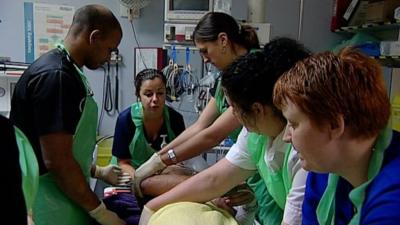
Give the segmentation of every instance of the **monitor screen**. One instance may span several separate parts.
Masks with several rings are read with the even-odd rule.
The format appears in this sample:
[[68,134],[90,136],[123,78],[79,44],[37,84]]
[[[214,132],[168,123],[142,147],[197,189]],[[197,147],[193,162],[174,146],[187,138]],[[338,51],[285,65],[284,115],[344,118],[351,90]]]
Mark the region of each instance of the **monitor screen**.
[[209,0],[171,0],[170,5],[170,10],[184,10],[203,11],[209,11]]

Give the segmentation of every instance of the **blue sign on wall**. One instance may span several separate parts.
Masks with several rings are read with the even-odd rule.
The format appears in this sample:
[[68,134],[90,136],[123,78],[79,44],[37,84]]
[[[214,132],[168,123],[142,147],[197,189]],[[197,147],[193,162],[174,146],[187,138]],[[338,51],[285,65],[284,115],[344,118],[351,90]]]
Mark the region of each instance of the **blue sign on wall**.
[[25,62],[30,63],[34,62],[34,33],[33,12],[33,3],[29,2],[25,2],[24,5],[24,12],[25,18],[24,16],[25,34]]

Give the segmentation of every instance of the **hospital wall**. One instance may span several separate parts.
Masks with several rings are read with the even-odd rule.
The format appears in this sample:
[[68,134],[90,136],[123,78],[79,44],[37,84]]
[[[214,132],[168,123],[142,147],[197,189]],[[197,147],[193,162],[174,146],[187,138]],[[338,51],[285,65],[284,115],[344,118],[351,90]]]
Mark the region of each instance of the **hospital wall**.
[[[135,101],[133,84],[134,62],[133,52],[136,44],[131,26],[127,18],[120,18],[120,9],[118,0],[42,0],[38,1],[20,0],[0,0],[0,56],[10,56],[12,61],[24,62],[25,58],[24,33],[24,2],[34,2],[69,5],[78,8],[83,5],[96,3],[104,5],[111,9],[118,17],[124,33],[119,49],[123,59],[123,64],[119,67],[121,95],[119,106],[120,112]],[[332,5],[333,0],[304,0],[302,33],[301,31],[300,41],[313,51],[320,51],[329,49],[341,37],[329,31]],[[279,36],[285,36],[297,39],[298,34],[301,0],[266,0],[266,22],[271,23],[271,38]],[[141,10],[140,17],[132,21],[141,47],[161,47],[163,43],[163,26],[164,0],[152,0],[148,6]],[[99,69],[94,71],[87,71],[88,78],[95,93],[95,98],[101,110],[102,104],[104,71]],[[110,115],[104,113],[104,117],[101,123],[100,135],[113,135],[117,113]],[[243,20],[247,18],[247,0],[232,0],[232,14],[235,18]],[[201,71],[202,63],[197,51],[191,51],[194,70]],[[185,119],[186,125],[193,123],[198,115],[192,112],[182,112]],[[184,64],[184,50],[178,53],[178,61]],[[190,102],[182,102],[181,108],[193,109]]]

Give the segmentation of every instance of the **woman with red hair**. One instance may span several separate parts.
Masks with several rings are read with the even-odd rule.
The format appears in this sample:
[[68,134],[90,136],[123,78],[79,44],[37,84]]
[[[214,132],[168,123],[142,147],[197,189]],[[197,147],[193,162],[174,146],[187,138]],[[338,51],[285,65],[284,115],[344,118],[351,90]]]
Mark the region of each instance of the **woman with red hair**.
[[368,57],[351,48],[345,48],[337,56],[329,52],[317,54],[297,63],[294,67],[278,80],[274,89],[274,104],[281,109],[288,122],[283,140],[291,143],[298,152],[304,169],[311,171],[308,176],[305,197],[303,204],[303,224],[398,224],[400,220],[400,215],[397,211],[400,207],[400,178],[398,174],[400,170],[400,134],[387,127],[390,114],[390,103],[384,84],[383,74],[380,66],[375,60]]

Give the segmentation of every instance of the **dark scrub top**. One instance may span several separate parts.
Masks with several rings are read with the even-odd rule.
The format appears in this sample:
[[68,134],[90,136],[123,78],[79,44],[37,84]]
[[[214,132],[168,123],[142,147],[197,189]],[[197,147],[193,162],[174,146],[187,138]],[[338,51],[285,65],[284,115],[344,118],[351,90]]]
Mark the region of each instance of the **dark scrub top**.
[[42,157],[39,139],[40,136],[58,132],[65,132],[70,134],[74,134],[81,115],[86,95],[85,88],[74,66],[72,60],[67,59],[67,54],[58,48],[48,52],[37,59],[23,74],[16,85],[11,104],[11,119],[26,135],[31,143],[37,157],[39,166],[39,170],[41,175],[47,172]]
[[[118,117],[115,129],[112,151],[113,156],[122,159],[130,159],[131,157],[129,146],[134,136],[136,128],[132,120],[131,113],[131,107],[126,108]],[[170,118],[171,128],[176,136],[183,132],[185,128],[184,121],[182,115],[177,112],[171,108],[167,106]],[[156,140],[151,140],[146,136],[147,141],[156,151],[161,149],[160,145],[161,145],[163,140],[160,136],[160,134],[167,134],[167,129],[164,121],[158,136],[157,137]],[[166,142],[168,143],[168,138],[166,138]]]
[[[379,173],[369,185],[366,190],[366,197],[362,209],[360,220],[360,224],[367,225],[365,224],[396,225],[400,223],[400,178],[399,174],[400,170],[400,132],[393,132],[392,142],[386,150],[382,167]],[[311,225],[318,224],[316,213],[317,206],[326,188],[328,179],[328,174],[321,174],[310,172],[307,179],[305,197],[303,204],[303,225]],[[335,224],[340,225],[347,225],[353,217],[354,209],[349,197],[349,193],[353,189],[350,183],[340,177],[338,184],[336,193]]]
[[1,148],[0,150],[2,154],[2,167],[5,171],[3,172],[1,180],[4,182],[1,186],[0,191],[3,197],[2,201],[7,204],[3,207],[2,212],[3,218],[8,218],[4,221],[7,221],[11,224],[19,224],[23,225],[27,224],[27,215],[25,202],[22,187],[22,180],[20,164],[19,159],[19,152],[17,144],[15,135],[15,131],[13,125],[9,120],[4,117],[0,115],[0,126]]
[[[221,76],[218,77],[218,79],[217,77],[213,86],[210,90],[210,95],[215,98],[216,93],[217,89],[218,83],[221,82]],[[225,108],[229,108],[229,105],[225,97],[224,102],[224,106]]]

